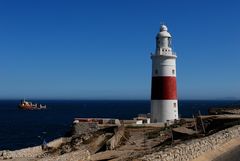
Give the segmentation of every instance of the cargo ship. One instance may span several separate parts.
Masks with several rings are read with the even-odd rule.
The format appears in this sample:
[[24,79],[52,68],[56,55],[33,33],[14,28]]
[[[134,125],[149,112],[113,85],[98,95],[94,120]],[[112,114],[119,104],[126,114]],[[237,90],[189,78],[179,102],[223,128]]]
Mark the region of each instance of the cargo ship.
[[17,106],[21,109],[26,110],[38,110],[45,109],[48,107],[45,105],[39,104],[30,102],[25,100],[21,100],[20,104]]

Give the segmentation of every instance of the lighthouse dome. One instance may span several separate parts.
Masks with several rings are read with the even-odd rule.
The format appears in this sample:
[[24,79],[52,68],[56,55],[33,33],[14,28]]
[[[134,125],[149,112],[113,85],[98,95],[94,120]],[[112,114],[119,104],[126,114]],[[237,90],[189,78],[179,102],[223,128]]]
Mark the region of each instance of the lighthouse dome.
[[161,31],[167,31],[168,29],[166,25],[161,25],[160,30]]
[[157,37],[171,37],[170,33],[167,31],[168,29],[166,25],[161,25],[160,30],[160,31],[157,35]]

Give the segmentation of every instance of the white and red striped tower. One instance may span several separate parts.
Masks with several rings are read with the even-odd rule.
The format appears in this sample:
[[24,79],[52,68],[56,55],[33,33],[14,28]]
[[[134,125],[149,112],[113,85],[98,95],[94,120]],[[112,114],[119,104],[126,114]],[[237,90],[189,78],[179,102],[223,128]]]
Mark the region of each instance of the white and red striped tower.
[[156,53],[151,55],[152,63],[152,78],[151,101],[151,122],[155,123],[156,122],[166,122],[167,120],[171,120],[178,119],[178,102],[177,97],[176,74],[176,61],[177,55],[172,51],[171,44],[171,36],[166,26],[162,24],[160,30],[156,37]]

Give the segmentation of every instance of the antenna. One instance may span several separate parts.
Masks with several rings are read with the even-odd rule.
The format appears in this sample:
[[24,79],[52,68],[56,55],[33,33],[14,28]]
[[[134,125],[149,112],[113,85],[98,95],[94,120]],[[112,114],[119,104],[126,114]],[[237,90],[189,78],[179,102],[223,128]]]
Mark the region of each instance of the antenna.
[[167,23],[164,21],[160,21],[160,25],[164,25],[167,26]]
[[165,23],[166,22],[162,21],[161,20],[160,25],[165,25]]

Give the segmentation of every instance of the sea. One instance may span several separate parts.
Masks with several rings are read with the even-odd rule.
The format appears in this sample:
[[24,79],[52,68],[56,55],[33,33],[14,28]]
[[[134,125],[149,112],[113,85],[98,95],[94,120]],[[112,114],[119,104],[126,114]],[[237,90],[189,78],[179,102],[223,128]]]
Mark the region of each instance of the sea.
[[[43,140],[50,141],[65,135],[71,128],[74,118],[79,117],[117,118],[122,119],[131,119],[139,114],[148,113],[150,112],[150,101],[144,100],[69,100],[30,100],[34,102],[48,105],[46,110],[33,110],[27,111],[16,108],[21,100],[0,100],[0,150],[8,149],[9,150],[14,150],[22,148],[30,147],[42,144]],[[212,101],[206,100],[179,100],[179,113],[180,117],[191,117],[199,111],[203,114],[207,114],[210,107],[217,107],[240,104],[240,101],[220,101],[216,100]]]

